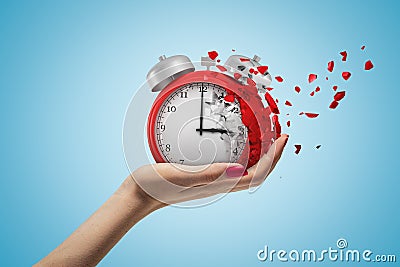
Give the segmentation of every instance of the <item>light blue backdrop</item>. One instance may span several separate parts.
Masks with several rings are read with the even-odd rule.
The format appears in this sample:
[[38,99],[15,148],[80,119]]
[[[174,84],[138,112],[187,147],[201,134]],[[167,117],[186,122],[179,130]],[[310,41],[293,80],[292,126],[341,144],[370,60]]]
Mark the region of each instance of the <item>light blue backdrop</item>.
[[[101,266],[250,266],[272,264],[257,261],[256,252],[265,245],[278,249],[323,249],[333,245],[340,236],[346,238],[350,247],[400,255],[400,235],[398,154],[400,150],[398,139],[399,63],[399,6],[396,1],[332,1],[325,3],[318,1],[200,1],[196,2],[148,1],[139,2],[129,1],[2,1],[0,5],[0,36],[1,192],[1,266],[31,265],[47,254],[61,242],[109,197],[128,173],[122,150],[122,126],[125,110],[134,92],[143,82],[146,74],[159,55],[185,54],[196,60],[215,48],[225,59],[233,48],[249,57],[256,52],[270,67],[271,73],[284,75],[285,81],[273,94],[322,113],[317,120],[303,119],[293,120],[288,147],[279,165],[260,190],[253,194],[245,192],[235,193],[212,205],[196,209],[166,208],[150,215],[133,228],[102,262]],[[306,90],[306,76],[311,72],[324,74],[327,62],[334,58],[338,65],[331,78],[348,93],[337,110],[329,111],[327,107],[333,92],[323,80],[319,81],[322,89],[318,98],[295,97],[293,86],[299,82]],[[341,69],[351,70],[354,74],[346,84],[338,78]],[[376,67],[368,73],[362,70],[363,62],[371,57]],[[338,52],[345,49],[349,52],[348,62],[340,65]],[[294,143],[304,144],[300,156],[294,154]],[[317,144],[323,144],[319,151],[312,148]],[[360,45],[366,45],[366,51],[360,51]]]

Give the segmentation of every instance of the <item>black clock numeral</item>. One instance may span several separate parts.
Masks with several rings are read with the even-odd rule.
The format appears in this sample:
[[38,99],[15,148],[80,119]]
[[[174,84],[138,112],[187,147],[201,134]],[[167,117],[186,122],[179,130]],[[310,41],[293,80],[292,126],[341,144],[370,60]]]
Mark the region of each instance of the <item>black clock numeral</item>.
[[180,98],[188,98],[187,92],[188,93],[187,91],[181,91],[180,94]]
[[238,153],[238,148],[236,147],[233,151],[233,152],[236,156]]
[[239,113],[239,108],[238,107],[234,107],[233,109],[232,107],[232,112],[235,113]]
[[170,144],[166,144],[165,147],[166,152],[170,152],[171,148]]
[[167,112],[176,112],[176,106],[167,106]]
[[160,128],[162,132],[165,131],[166,127],[163,123],[162,125],[161,123]]
[[204,92],[202,93],[207,92],[208,88],[205,86],[200,86],[199,92]]

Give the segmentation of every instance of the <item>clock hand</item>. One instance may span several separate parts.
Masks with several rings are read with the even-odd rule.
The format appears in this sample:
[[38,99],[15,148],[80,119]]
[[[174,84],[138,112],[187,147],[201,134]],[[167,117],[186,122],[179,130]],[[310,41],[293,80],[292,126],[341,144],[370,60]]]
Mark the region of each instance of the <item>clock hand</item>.
[[208,128],[210,129],[196,129],[196,131],[204,132],[219,133],[224,134],[222,133],[228,134],[228,131],[224,129]]
[[200,119],[200,125],[199,132],[201,136],[203,132],[203,98],[204,92],[203,88],[204,89],[202,85],[201,88],[201,104]]

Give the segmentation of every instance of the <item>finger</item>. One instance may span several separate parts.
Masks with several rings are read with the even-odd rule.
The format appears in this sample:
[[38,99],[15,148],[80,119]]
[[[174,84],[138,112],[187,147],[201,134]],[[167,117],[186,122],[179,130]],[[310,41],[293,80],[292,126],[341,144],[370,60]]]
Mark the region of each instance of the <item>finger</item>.
[[276,147],[274,159],[271,167],[269,172],[268,172],[267,176],[273,171],[281,157],[284,149],[286,146],[289,136],[286,134],[281,135],[285,138],[283,141],[283,143],[281,143]]
[[157,170],[160,176],[169,181],[175,184],[187,187],[195,187],[201,185],[206,185],[214,182],[219,179],[223,179],[229,176],[241,176],[245,171],[245,167],[237,163],[215,163],[213,164],[197,166],[191,166],[176,164],[156,164]]
[[288,139],[288,135],[282,134],[274,143],[269,150],[259,161],[255,166],[254,171],[254,174],[253,169],[248,171],[250,174],[253,173],[254,176],[252,178],[249,184],[249,188],[257,186],[261,184],[274,169],[281,156]]
[[247,170],[249,172],[242,177],[235,178],[221,179],[210,184],[206,187],[202,188],[203,192],[197,191],[198,187],[190,189],[194,192],[209,194],[227,193],[231,191],[236,188],[240,188],[239,190],[257,186],[261,184],[276,165],[281,155],[287,141],[288,137],[287,135],[283,135],[277,139],[266,154],[262,157],[260,159],[257,164]]
[[240,187],[244,186],[248,188],[250,187],[254,187],[261,184],[273,169],[276,165],[281,156],[281,155],[286,144],[288,139],[288,135],[284,134],[275,141],[266,154],[263,155],[260,159],[255,165],[248,169],[248,175],[244,176],[238,183],[235,187]]

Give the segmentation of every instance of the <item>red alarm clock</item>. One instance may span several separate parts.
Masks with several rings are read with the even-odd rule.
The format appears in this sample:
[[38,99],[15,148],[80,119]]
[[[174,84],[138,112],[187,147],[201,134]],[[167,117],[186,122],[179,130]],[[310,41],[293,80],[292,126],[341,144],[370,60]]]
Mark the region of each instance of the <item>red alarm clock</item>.
[[260,65],[256,56],[252,59],[241,56],[231,56],[223,66],[217,66],[215,72],[209,68],[215,65],[215,61],[208,58],[202,58],[202,65],[207,66],[207,70],[196,70],[193,64],[188,57],[181,55],[167,57],[161,56],[160,61],[148,72],[147,81],[153,92],[159,92],[150,111],[147,124],[147,135],[151,152],[156,162],[166,162],[190,165],[202,165],[217,162],[237,162],[249,167],[255,164],[263,152],[267,151],[277,135],[275,126],[270,118],[271,114],[269,107],[265,108],[259,95],[259,91],[263,91],[271,83],[271,77],[268,72],[261,74],[257,77],[249,73],[250,69]]

